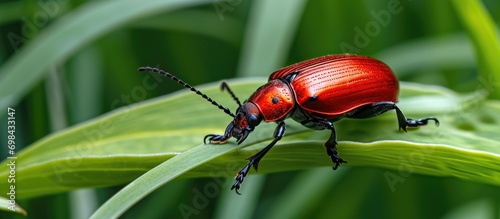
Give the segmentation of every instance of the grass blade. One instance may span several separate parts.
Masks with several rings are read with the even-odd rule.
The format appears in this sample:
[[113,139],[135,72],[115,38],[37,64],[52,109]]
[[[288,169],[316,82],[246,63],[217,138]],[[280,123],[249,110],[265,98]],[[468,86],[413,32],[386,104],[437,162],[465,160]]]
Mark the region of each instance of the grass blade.
[[476,0],[466,1],[454,0],[451,2],[458,14],[467,31],[467,32],[475,47],[479,70],[482,77],[482,82],[488,85],[489,91],[493,97],[499,99],[500,97],[500,64],[498,61],[498,57],[500,57],[500,41],[494,21],[480,0]]
[[129,184],[100,207],[90,218],[116,218],[138,201],[151,192],[162,185],[174,179],[184,173],[214,158],[222,155],[236,149],[236,148],[229,145],[226,145],[218,147],[205,147],[204,145],[200,145],[178,155],[152,169]]

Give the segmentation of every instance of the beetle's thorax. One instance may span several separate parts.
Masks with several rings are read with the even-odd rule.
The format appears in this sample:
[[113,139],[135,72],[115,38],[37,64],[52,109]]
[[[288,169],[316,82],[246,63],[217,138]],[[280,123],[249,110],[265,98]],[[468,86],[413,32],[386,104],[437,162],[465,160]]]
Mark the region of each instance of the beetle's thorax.
[[275,79],[270,81],[266,84],[262,86],[249,98],[248,102],[254,103],[259,110],[263,119],[267,122],[273,122],[283,120],[291,113],[295,106],[294,94],[288,83],[286,81],[279,79]]

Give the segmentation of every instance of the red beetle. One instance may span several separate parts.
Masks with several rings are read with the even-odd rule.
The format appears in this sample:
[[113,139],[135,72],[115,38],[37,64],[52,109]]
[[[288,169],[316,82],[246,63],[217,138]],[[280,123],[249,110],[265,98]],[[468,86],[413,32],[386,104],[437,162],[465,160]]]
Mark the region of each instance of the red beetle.
[[427,124],[429,120],[433,120],[439,126],[439,121],[433,117],[414,120],[405,117],[401,110],[395,105],[399,90],[398,80],[388,66],[382,62],[372,58],[357,55],[346,54],[342,55],[329,55],[308,60],[288,66],[274,72],[269,78],[269,82],[256,90],[245,103],[241,104],[239,100],[224,81],[221,87],[229,92],[239,106],[234,115],[229,109],[220,105],[201,92],[172,75],[160,69],[148,67],[141,67],[138,71],[147,71],[159,73],[168,77],[195,92],[233,117],[235,118],[227,127],[224,135],[209,134],[205,136],[204,143],[207,139],[211,143],[223,143],[234,136],[237,140],[240,145],[261,121],[270,122],[276,122],[278,125],[274,133],[274,140],[258,153],[248,158],[249,163],[238,172],[235,178],[235,182],[231,188],[238,191],[251,166],[257,171],[259,162],[265,155],[285,134],[285,119],[290,118],[311,129],[320,130],[326,129],[331,131],[331,135],[325,143],[326,151],[334,164],[334,171],[341,164],[346,162],[338,156],[336,134],[334,127],[332,123],[343,118],[368,118],[376,116],[390,110],[396,110],[399,127],[405,131],[407,127],[418,127]]

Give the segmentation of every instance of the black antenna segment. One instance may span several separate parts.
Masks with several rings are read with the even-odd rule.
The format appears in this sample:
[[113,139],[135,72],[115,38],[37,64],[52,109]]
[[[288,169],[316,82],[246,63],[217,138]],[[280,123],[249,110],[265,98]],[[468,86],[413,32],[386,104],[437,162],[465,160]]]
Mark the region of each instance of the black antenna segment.
[[223,82],[221,84],[221,89],[222,91],[227,90],[234,100],[235,100],[239,107],[241,107],[241,103],[239,99],[238,98],[229,87],[227,83]]
[[188,84],[184,82],[180,79],[173,75],[161,69],[150,67],[141,67],[137,69],[139,70],[137,71],[144,72],[152,72],[157,73],[169,78],[178,83],[186,88],[187,88],[199,95],[209,102],[216,106],[227,114],[233,117],[235,117],[235,116],[228,108],[223,106],[219,104],[215,101],[213,100],[205,94]]

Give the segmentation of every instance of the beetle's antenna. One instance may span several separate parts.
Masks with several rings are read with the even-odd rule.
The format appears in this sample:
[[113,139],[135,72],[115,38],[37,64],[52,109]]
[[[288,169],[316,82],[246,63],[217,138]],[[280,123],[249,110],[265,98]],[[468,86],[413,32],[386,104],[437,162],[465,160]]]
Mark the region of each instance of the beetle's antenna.
[[154,72],[165,76],[175,81],[186,88],[187,88],[199,95],[209,102],[216,106],[227,114],[233,117],[235,117],[235,116],[228,108],[223,106],[219,104],[215,101],[213,100],[205,94],[188,84],[184,82],[180,79],[173,75],[161,69],[150,67],[142,67],[138,68],[138,71],[143,72]]
[[230,94],[234,100],[235,100],[239,107],[241,107],[241,103],[239,99],[238,98],[229,87],[227,83],[223,82],[221,84],[221,89],[222,91],[227,90]]

